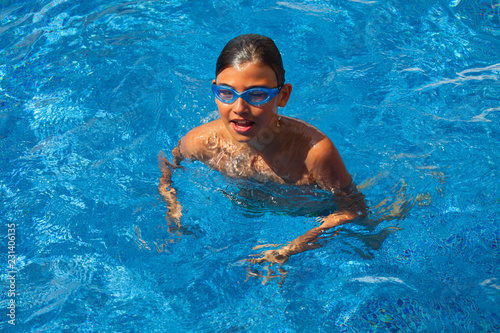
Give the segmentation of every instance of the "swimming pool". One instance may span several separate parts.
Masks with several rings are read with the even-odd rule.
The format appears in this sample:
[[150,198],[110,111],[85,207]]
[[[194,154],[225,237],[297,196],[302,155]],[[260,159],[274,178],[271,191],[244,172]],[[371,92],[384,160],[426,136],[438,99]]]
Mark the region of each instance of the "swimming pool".
[[[500,2],[491,0],[451,1],[155,1],[53,1],[0,1],[0,131],[1,153],[0,183],[2,252],[2,330],[16,329],[20,332],[338,332],[480,332],[500,331],[499,127],[500,95]],[[339,234],[323,242],[323,247],[294,256],[283,266],[250,265],[245,259],[256,253],[254,245],[286,243],[315,225],[315,217],[301,211],[288,213],[277,204],[244,202],[237,194],[241,187],[287,201],[297,188],[269,188],[228,179],[198,163],[186,163],[184,171],[177,170],[173,177],[184,209],[184,232],[169,231],[165,218],[166,207],[158,192],[157,154],[163,150],[167,156],[185,131],[218,117],[210,88],[219,51],[231,37],[250,32],[272,36],[282,53],[288,81],[295,87],[283,114],[308,121],[326,133],[337,146],[371,208],[371,218],[377,222],[372,231],[357,225],[344,226]],[[9,262],[9,251],[16,257],[16,263]]]

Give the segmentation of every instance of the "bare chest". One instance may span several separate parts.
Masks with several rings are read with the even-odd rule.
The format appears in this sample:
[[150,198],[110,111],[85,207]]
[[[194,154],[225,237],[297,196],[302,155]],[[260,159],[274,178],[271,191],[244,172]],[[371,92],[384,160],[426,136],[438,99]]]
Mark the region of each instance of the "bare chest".
[[289,160],[286,155],[273,157],[272,159],[266,160],[258,154],[247,150],[227,149],[220,148],[213,151],[211,155],[205,163],[214,169],[230,177],[237,178],[246,178],[255,179],[261,181],[270,181],[283,184],[307,185],[314,184],[312,177],[303,165]]

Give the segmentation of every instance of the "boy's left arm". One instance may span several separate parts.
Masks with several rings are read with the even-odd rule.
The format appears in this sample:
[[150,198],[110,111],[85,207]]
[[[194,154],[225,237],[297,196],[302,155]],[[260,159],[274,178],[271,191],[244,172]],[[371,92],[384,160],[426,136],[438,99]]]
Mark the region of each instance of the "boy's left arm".
[[262,253],[262,257],[257,259],[251,259],[251,263],[261,262],[282,263],[286,262],[291,255],[314,249],[319,247],[318,239],[325,231],[353,221],[358,218],[367,216],[367,207],[362,193],[357,191],[356,187],[350,175],[347,171],[340,155],[331,141],[327,137],[314,146],[309,153],[307,158],[306,163],[317,184],[326,190],[335,193],[335,197],[339,208],[333,213],[322,218],[320,226],[313,228],[295,239],[287,245],[275,250],[269,250]]
[[[355,219],[367,216],[367,209],[363,194],[357,191],[355,185],[351,184],[355,191],[347,195],[345,193],[336,195],[339,208],[337,211],[322,218],[319,226],[311,229],[304,234],[298,237],[285,246],[275,250],[268,250],[261,253],[261,258],[249,259],[253,263],[261,263],[265,262],[274,263],[284,263],[293,255],[320,247],[319,238],[328,230],[344,224],[350,223]],[[332,237],[338,234],[338,231],[328,237]]]

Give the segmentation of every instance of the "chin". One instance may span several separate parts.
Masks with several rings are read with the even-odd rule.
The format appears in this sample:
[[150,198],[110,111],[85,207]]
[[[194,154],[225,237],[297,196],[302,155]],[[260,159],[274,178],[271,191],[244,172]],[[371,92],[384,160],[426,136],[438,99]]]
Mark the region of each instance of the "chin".
[[238,133],[234,134],[232,134],[233,138],[237,141],[241,143],[249,143],[253,141],[254,139],[254,137],[253,136],[249,136]]

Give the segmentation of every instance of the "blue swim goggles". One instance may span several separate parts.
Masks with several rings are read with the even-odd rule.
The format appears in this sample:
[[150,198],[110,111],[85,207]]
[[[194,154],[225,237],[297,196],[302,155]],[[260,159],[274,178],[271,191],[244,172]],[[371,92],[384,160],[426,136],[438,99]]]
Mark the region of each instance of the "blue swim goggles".
[[236,101],[240,97],[250,104],[256,106],[264,104],[268,102],[274,98],[280,91],[283,85],[283,84],[276,88],[257,87],[248,89],[240,93],[234,89],[228,86],[212,84],[212,91],[217,99],[223,103],[230,104]]

